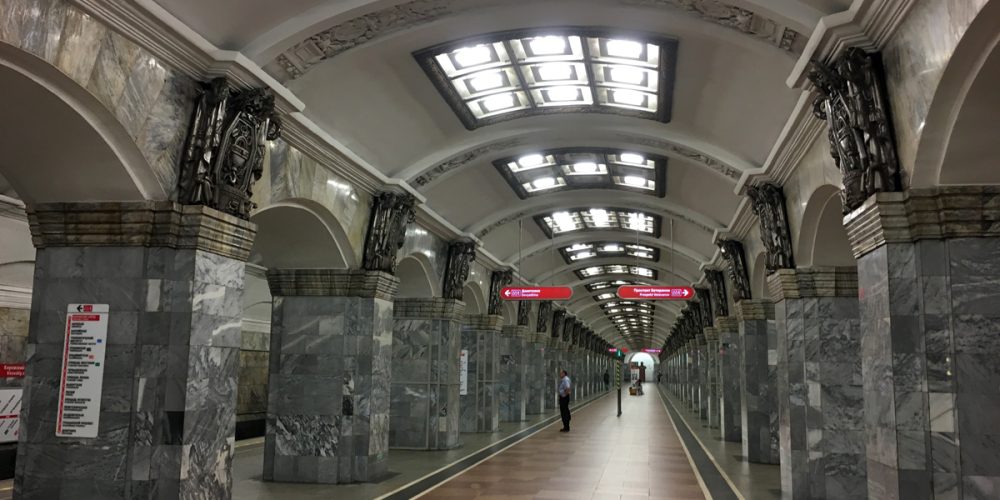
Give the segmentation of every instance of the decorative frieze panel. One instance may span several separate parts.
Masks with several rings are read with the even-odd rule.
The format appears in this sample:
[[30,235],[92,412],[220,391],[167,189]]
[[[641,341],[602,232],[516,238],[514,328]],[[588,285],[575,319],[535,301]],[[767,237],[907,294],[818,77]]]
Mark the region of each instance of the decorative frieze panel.
[[885,81],[880,54],[869,54],[858,48],[849,48],[835,61],[830,64],[812,61],[808,76],[820,93],[813,105],[814,116],[827,122],[831,154],[842,174],[844,187],[842,197],[845,214],[857,208],[874,193],[900,191],[902,186],[890,110],[885,87]]
[[531,301],[519,301],[518,305],[517,314],[517,326],[529,326],[530,321]]
[[475,260],[476,254],[476,243],[472,241],[456,241],[451,243],[449,247],[446,268],[443,283],[442,293],[444,298],[459,300],[463,300],[464,285],[468,278],[471,267],[471,263]]
[[390,192],[380,192],[373,200],[370,219],[365,241],[362,268],[368,271],[381,271],[394,274],[396,266],[396,259],[398,251],[403,245],[406,227],[415,217],[414,207],[415,203],[414,197],[408,194],[402,194]]
[[785,205],[785,198],[782,187],[769,183],[756,186],[747,186],[747,194],[751,201],[753,213],[759,218],[760,236],[765,248],[766,265],[767,273],[771,274],[780,269],[795,268],[794,264],[789,226]]
[[705,271],[706,278],[708,282],[711,296],[712,309],[715,316],[719,317],[724,316],[728,316],[728,302],[726,294],[726,288],[724,276],[721,271],[710,269]]
[[539,303],[536,327],[536,333],[543,333],[547,331],[550,319],[553,317],[552,308],[552,301],[543,301]]
[[713,319],[714,317],[710,290],[705,288],[695,288],[695,295],[700,305],[701,323],[706,327],[711,327],[713,324]]
[[751,289],[747,264],[743,244],[737,240],[721,239],[717,243],[727,264],[733,288],[732,292],[734,302],[751,298]]
[[226,78],[221,77],[202,84],[201,93],[189,129],[180,168],[178,198],[181,203],[189,205],[204,205],[244,219],[249,219],[249,213],[257,205],[251,201],[253,184],[262,177],[266,142],[280,137],[280,122],[275,115],[273,93],[265,89],[232,90]]

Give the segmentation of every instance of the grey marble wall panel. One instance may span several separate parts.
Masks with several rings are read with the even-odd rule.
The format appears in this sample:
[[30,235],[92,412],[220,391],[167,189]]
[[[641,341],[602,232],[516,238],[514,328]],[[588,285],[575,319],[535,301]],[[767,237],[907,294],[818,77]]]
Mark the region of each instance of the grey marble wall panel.
[[316,483],[350,483],[376,480],[387,473],[387,463],[393,319],[393,302],[379,298],[332,296],[275,296],[273,300],[267,429],[265,438],[264,479],[271,481]]
[[[454,314],[438,314],[429,307],[421,309],[421,305],[446,299],[397,299],[395,306],[397,314],[394,320],[392,382],[390,402],[389,446],[395,448],[440,450],[459,447],[459,418],[460,412],[459,389],[459,373],[461,326],[458,315],[464,307],[448,309]],[[447,301],[460,305],[459,301]],[[420,310],[428,311],[421,315]]]
[[558,383],[558,373],[560,369],[562,360],[562,352],[550,342],[546,350],[546,355],[545,359],[546,367],[544,376],[545,380],[544,386],[545,388],[543,399],[545,410],[552,410],[557,408],[556,390]]
[[707,407],[708,414],[707,421],[710,428],[717,429],[720,425],[720,407],[721,399],[719,393],[719,387],[720,351],[717,331],[713,328],[706,328],[706,357],[707,367],[706,371]]
[[719,387],[721,399],[720,416],[720,433],[723,440],[731,442],[740,442],[742,438],[741,365],[741,351],[738,324],[733,317],[718,317],[715,322],[718,326],[720,351],[719,358]]
[[740,361],[741,423],[743,454],[748,461],[756,463],[779,464],[779,439],[777,389],[777,338],[773,307],[768,301],[741,301],[737,306],[751,307],[760,310],[759,314],[748,314],[739,318],[740,346]]
[[1000,295],[1000,238],[958,238],[949,240],[886,244],[858,259],[861,296],[861,341],[869,498],[962,498],[977,499],[994,498],[1000,489],[1000,442],[994,429],[1000,418],[1000,364],[997,360],[1000,313],[996,300]]
[[698,383],[697,386],[697,398],[696,409],[700,419],[707,423],[710,412],[710,397],[711,399],[709,374],[711,365],[707,341],[704,335],[702,334],[696,338],[696,353],[698,361],[697,370]]
[[533,415],[545,413],[545,403],[546,397],[549,393],[549,387],[546,382],[547,378],[547,349],[544,344],[532,342],[526,345],[526,389],[527,393],[526,402],[526,415]]
[[526,373],[528,357],[527,344],[522,334],[523,327],[513,327],[509,326],[503,328],[503,334],[499,340],[499,353],[497,383],[497,389],[500,418],[500,422],[518,422],[526,420],[527,400]]
[[787,298],[774,303],[778,332],[778,392],[782,489],[792,498],[817,498],[844,499],[863,498],[867,493],[861,371],[859,307],[857,297],[810,297],[806,298]]
[[[173,498],[229,498],[231,490],[231,473],[236,415],[236,394],[244,263],[201,251],[135,247],[45,248],[37,252],[27,352],[27,365],[14,493],[17,498],[58,498],[71,488],[75,499],[168,497]],[[98,438],[56,438],[55,430],[66,308],[69,303],[108,304],[110,310]]]
[[501,318],[497,316],[476,316],[463,322],[461,337],[461,349],[467,351],[468,362],[467,394],[460,397],[460,428],[462,432],[496,432],[499,428],[499,409],[497,379],[500,346],[499,346]]

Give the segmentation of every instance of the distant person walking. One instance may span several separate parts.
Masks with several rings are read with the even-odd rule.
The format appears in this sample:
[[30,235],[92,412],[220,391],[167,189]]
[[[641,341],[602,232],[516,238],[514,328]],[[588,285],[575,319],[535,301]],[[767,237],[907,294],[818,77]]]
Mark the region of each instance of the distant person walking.
[[604,386],[605,384],[606,389],[608,389],[610,384],[610,376],[608,370],[606,370],[603,376]]
[[560,380],[558,388],[559,404],[560,413],[563,424],[563,428],[559,432],[569,432],[571,416],[569,406],[570,397],[572,393],[571,381],[566,370],[560,370]]

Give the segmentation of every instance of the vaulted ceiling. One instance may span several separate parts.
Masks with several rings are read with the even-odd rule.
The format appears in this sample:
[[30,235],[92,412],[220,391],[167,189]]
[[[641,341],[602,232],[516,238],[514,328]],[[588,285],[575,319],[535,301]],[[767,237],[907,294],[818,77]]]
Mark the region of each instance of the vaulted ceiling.
[[[733,191],[742,172],[762,165],[799,96],[784,83],[820,17],[848,8],[850,0],[571,0],[283,0],[156,0],[162,7],[217,46],[243,52],[292,90],[306,105],[304,113],[367,162],[387,175],[411,182],[446,220],[482,239],[487,250],[513,264],[533,282],[573,285],[577,295],[565,306],[612,343],[659,348],[680,310],[677,304],[655,303],[650,330],[625,338],[586,284],[630,279],[683,286],[700,279],[700,267],[716,253],[712,233],[730,222],[741,200]],[[641,246],[658,250],[656,261],[608,251],[568,263],[561,248],[597,243]],[[642,57],[665,45],[676,51],[657,52],[666,59],[629,62],[629,41],[656,43]],[[463,110],[500,116],[511,101],[536,111],[512,113],[513,119],[462,121]],[[598,266],[603,271],[627,270],[638,265],[655,272],[656,277],[613,274],[582,277],[580,271]],[[658,99],[651,113],[641,113],[637,88]],[[623,159],[660,158],[656,171],[642,168]],[[571,82],[548,85],[545,73],[565,73]],[[485,104],[475,99],[500,93],[510,92]],[[615,91],[614,80],[626,81],[625,91]],[[547,35],[562,37],[535,44],[531,42]],[[475,82],[461,80],[484,68]],[[656,231],[636,230],[654,222]]]

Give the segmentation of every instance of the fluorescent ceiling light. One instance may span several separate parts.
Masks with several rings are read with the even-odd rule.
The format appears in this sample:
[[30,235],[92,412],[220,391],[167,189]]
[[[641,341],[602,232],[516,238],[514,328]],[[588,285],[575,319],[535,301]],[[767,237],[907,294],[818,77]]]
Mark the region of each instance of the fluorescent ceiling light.
[[574,260],[579,260],[594,257],[595,254],[589,251],[584,251],[576,254],[571,257]]
[[547,189],[556,186],[556,180],[551,177],[543,177],[533,181],[532,184],[536,189]]
[[487,63],[491,60],[491,54],[487,45],[477,45],[475,46],[461,48],[455,51],[454,58],[457,63],[464,68],[470,67]]
[[567,64],[546,64],[538,67],[538,75],[542,81],[557,81],[570,80],[573,75],[573,69],[571,65]]
[[609,216],[607,211],[603,209],[591,209],[590,212],[594,225],[598,227],[609,227]]
[[619,158],[622,162],[635,165],[645,165],[646,161],[645,157],[641,155],[634,153],[622,153]]
[[504,80],[501,72],[495,71],[476,75],[468,81],[470,85],[476,92],[481,92],[498,88],[504,86]]
[[559,102],[572,101],[576,101],[580,100],[580,89],[575,87],[554,87],[545,91],[549,100]]
[[587,174],[593,173],[597,171],[599,166],[594,162],[578,162],[573,165],[573,169],[574,173]]
[[543,36],[531,39],[528,44],[531,50],[534,55],[553,55],[564,54],[566,51],[566,38],[561,36]]
[[631,186],[641,187],[646,185],[646,179],[642,177],[638,176],[626,176],[623,178],[623,182],[628,185]]
[[482,101],[483,106],[490,112],[497,111],[513,107],[514,105],[514,95],[511,93],[503,93],[490,96],[486,98]]
[[609,56],[633,59],[638,59],[642,53],[643,45],[639,42],[624,40],[608,40],[606,44],[607,50]]
[[589,249],[591,245],[585,244],[574,244],[573,246],[569,247],[568,251],[572,252],[582,250]]
[[615,66],[610,69],[609,74],[610,77],[613,82],[635,85],[642,85],[645,76],[645,72],[638,68],[627,66]]
[[609,244],[604,246],[602,250],[606,252],[620,252],[623,250],[621,246],[617,244]]
[[621,104],[636,106],[642,106],[646,97],[642,93],[637,91],[624,89],[616,89],[611,91],[614,102]]
[[539,154],[530,154],[520,157],[517,161],[518,165],[525,168],[535,167],[541,165],[545,161],[543,156]]

